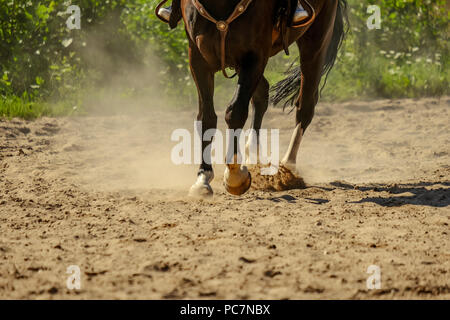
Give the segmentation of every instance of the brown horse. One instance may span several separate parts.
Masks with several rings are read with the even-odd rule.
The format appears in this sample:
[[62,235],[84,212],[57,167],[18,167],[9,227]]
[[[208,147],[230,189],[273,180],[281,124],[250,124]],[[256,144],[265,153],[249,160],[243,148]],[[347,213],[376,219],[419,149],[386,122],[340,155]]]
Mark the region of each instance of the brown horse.
[[[290,169],[295,169],[297,155],[302,137],[312,120],[319,95],[319,87],[322,76],[328,73],[334,64],[339,47],[344,37],[347,12],[347,0],[302,0],[310,13],[311,21],[300,27],[288,28],[282,32],[282,26],[292,15],[298,0],[262,0],[244,1],[245,8],[237,6],[242,4],[242,0],[174,0],[172,26],[176,25],[176,18],[182,16],[189,41],[189,54],[191,71],[198,89],[199,109],[197,120],[202,122],[202,136],[207,129],[216,129],[217,119],[213,104],[214,86],[214,74],[226,67],[234,68],[238,76],[238,85],[235,94],[226,111],[225,119],[229,129],[242,129],[248,117],[250,101],[253,107],[252,128],[258,132],[269,103],[269,84],[263,74],[269,59],[296,41],[300,52],[300,67],[294,69],[289,77],[275,86],[274,102],[279,102],[288,98],[295,92],[295,98],[289,100],[296,104],[296,124],[289,148],[280,164]],[[239,150],[236,138],[230,149],[232,161],[228,155],[224,179],[226,189],[235,196],[245,193],[251,185],[251,177],[246,167],[234,162],[238,158]],[[191,194],[204,195],[212,195],[210,183],[214,176],[211,164],[204,156],[196,182],[191,189]],[[224,22],[237,11],[239,16],[224,27],[219,23],[213,24],[213,20]],[[226,40],[222,42],[223,28],[227,28]],[[202,152],[212,143],[203,142]],[[205,18],[205,11],[212,19]]]

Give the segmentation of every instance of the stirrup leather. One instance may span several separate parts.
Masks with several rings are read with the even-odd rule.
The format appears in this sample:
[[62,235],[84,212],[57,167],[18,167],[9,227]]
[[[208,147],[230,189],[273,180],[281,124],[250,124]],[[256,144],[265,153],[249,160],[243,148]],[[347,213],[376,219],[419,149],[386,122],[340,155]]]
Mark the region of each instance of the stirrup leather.
[[[309,0],[299,0],[298,3],[291,26],[293,28],[309,27],[315,20],[316,18],[316,12],[314,7],[310,4]],[[308,8],[303,7],[302,3],[307,5],[305,6]]]

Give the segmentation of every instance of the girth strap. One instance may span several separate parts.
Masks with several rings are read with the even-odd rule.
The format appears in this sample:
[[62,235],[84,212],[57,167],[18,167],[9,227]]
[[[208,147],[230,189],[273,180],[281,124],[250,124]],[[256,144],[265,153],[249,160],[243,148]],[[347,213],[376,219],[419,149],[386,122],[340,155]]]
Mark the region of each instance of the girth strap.
[[227,78],[232,78],[236,76],[236,74],[230,77],[226,71],[226,39],[229,29],[229,25],[246,11],[249,6],[253,0],[242,0],[235,8],[233,12],[225,21],[221,20],[217,20],[210,14],[198,0],[192,0],[193,5],[197,10],[201,16],[215,24],[220,33],[221,37],[221,67],[223,75]]

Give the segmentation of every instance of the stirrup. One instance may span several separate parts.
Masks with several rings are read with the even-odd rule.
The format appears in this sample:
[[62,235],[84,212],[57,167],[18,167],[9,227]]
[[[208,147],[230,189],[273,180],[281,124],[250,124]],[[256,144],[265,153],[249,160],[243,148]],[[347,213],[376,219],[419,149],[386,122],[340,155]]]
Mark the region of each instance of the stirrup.
[[298,5],[294,14],[293,20],[293,24],[295,25],[300,23],[307,19],[309,16],[308,12],[304,9],[300,2],[298,2]]
[[171,6],[167,7],[169,8],[160,8],[158,12],[159,17],[167,21],[164,21],[168,23],[169,23],[172,10]]

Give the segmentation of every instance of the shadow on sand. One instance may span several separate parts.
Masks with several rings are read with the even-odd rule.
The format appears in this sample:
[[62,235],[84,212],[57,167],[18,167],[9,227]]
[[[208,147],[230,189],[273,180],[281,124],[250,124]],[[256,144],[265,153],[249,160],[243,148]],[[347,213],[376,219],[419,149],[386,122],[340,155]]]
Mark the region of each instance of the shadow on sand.
[[371,202],[386,207],[394,207],[406,205],[415,205],[428,206],[440,208],[450,206],[450,184],[449,180],[444,182],[427,182],[408,184],[385,185],[381,184],[365,186],[360,186],[348,184],[349,183],[335,182],[330,184],[336,187],[346,189],[353,189],[362,191],[383,192],[388,192],[391,196],[367,197],[353,203],[364,203]]

